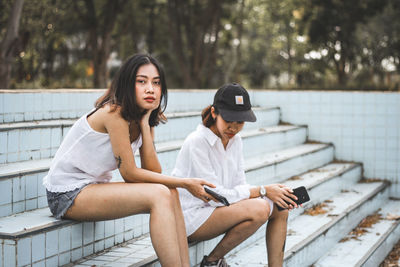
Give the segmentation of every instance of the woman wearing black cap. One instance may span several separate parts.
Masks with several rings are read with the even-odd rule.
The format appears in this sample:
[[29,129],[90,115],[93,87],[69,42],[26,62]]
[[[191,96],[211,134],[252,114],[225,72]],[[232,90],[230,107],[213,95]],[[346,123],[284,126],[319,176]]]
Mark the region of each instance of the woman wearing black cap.
[[[200,266],[228,266],[224,258],[227,253],[250,236],[268,220],[266,237],[268,253],[268,266],[282,266],[287,224],[288,210],[280,211],[273,208],[273,202],[290,209],[298,206],[291,198],[296,199],[290,188],[279,184],[260,186],[252,186],[246,183],[241,137],[237,134],[242,130],[245,121],[254,122],[256,118],[252,110],[248,93],[242,86],[236,83],[223,85],[214,96],[214,103],[203,110],[202,115],[203,124],[199,125],[196,130],[187,137],[179,153],[172,175],[179,177],[201,177],[217,186],[213,190],[227,199],[232,205],[226,207],[210,198],[204,202],[194,197],[185,190],[179,190],[180,200],[184,215],[187,233],[189,241],[199,241],[211,239],[222,234],[226,234],[208,256],[204,256]],[[285,200],[292,204],[287,204]]]

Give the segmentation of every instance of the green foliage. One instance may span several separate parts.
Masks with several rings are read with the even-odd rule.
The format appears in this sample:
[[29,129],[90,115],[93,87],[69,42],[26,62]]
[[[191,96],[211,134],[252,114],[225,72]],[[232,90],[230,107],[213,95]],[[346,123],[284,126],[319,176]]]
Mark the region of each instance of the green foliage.
[[[95,81],[94,74],[99,68],[99,57],[109,58],[107,71],[102,78],[109,82],[121,62],[134,53],[150,53],[160,60],[165,67],[169,88],[215,88],[228,81],[238,81],[250,88],[321,88],[382,89],[399,90],[400,64],[400,2],[396,0],[285,0],[137,0],[79,0],[73,1],[51,0],[30,0],[24,2],[19,33],[18,47],[12,67],[11,88],[92,88]],[[0,40],[4,37],[12,1],[0,1]],[[117,2],[119,10],[111,12],[110,7]],[[110,14],[115,14],[115,23],[111,23]],[[110,39],[106,36],[110,30]]]

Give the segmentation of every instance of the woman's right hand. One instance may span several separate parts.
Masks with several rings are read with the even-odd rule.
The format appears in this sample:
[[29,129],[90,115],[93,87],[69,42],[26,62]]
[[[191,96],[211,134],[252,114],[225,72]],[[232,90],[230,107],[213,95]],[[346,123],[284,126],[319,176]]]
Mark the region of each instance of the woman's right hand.
[[218,201],[205,191],[204,187],[205,185],[213,188],[217,187],[214,184],[210,183],[203,179],[195,178],[186,178],[185,181],[184,188],[188,190],[192,195],[204,201],[205,202],[207,202],[211,200],[218,202]]

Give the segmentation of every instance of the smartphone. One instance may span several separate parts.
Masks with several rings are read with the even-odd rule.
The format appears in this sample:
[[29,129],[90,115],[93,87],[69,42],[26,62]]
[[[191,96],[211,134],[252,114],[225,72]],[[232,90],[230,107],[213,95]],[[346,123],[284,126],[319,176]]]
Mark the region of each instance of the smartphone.
[[[295,200],[294,200],[297,205],[299,205],[306,202],[310,200],[310,198],[306,189],[304,186],[300,186],[300,187],[293,189],[293,194],[299,199]],[[287,208],[283,208],[278,205],[277,206],[280,211],[285,209]],[[287,201],[285,202],[288,204],[289,204]]]
[[207,193],[211,195],[221,203],[225,205],[225,206],[229,206],[230,204],[227,200],[226,198],[206,187],[204,187],[204,188]]

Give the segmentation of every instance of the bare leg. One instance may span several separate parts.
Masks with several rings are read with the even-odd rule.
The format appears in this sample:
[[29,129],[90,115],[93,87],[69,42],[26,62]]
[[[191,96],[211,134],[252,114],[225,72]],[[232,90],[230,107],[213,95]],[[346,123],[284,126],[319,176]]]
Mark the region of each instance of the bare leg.
[[282,266],[284,254],[286,238],[287,228],[288,210],[280,211],[275,207],[270,218],[267,226],[266,239],[267,248],[268,254],[268,266],[271,267]]
[[176,210],[176,204],[173,198],[173,194],[166,186],[158,184],[142,184],[120,183],[108,183],[106,184],[96,184],[90,185],[83,189],[78,195],[73,204],[66,214],[66,218],[84,221],[103,220],[119,218],[140,213],[146,213],[150,212],[150,233],[153,245],[162,266],[172,266],[170,267],[182,266],[181,261],[180,248],[178,242],[178,227],[181,223],[177,225],[175,212]]
[[205,223],[194,233],[189,238],[190,241],[198,241],[211,239],[223,233],[226,233],[223,238],[209,255],[207,261],[214,261],[222,258],[235,247],[250,236],[262,225],[266,222],[269,216],[269,206],[268,202],[262,199],[247,199],[234,204],[228,207],[221,207],[216,209]]
[[180,252],[182,266],[184,266],[189,267],[190,265],[188,248],[188,244],[184,219],[180,203],[178,190],[174,189],[171,189],[171,191],[174,203],[175,213],[175,218],[177,230],[178,243]]

